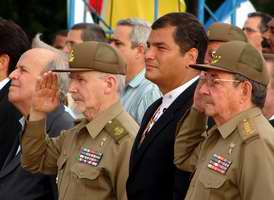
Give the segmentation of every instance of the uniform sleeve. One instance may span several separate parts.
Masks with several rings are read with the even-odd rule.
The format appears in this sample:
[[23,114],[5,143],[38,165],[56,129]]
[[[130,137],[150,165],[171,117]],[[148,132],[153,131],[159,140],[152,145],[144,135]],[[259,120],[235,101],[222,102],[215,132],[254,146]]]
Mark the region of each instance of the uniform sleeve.
[[24,133],[21,141],[22,149],[21,164],[23,168],[34,173],[38,173],[39,172],[47,174],[57,174],[57,160],[59,156],[61,151],[61,147],[64,139],[64,134],[62,134],[56,138],[49,138],[46,133],[45,120],[39,120],[41,121],[28,122]]
[[192,108],[190,112],[183,122],[181,123],[177,136],[176,136],[174,152],[174,161],[178,169],[186,171],[194,172],[196,164],[198,159],[199,151],[200,148],[199,145],[203,140],[203,138],[201,135],[206,129],[206,119],[205,115],[200,113],[194,109]]
[[126,187],[126,182],[128,177],[129,169],[129,159],[133,143],[133,139],[134,138],[129,135],[127,135],[119,141],[119,144],[114,144],[113,149],[114,147],[113,151],[116,155],[116,159],[114,159],[114,170],[113,168],[114,173],[112,175],[111,173],[111,178],[114,189],[117,195],[117,199],[122,200],[127,200]]
[[274,168],[273,170],[274,162],[274,153],[273,144],[268,144],[263,140],[258,138],[246,144],[243,144],[242,159],[241,157],[242,163],[242,167],[240,173],[240,187],[241,199],[246,200],[256,200],[260,199],[267,200],[273,200],[274,194]]

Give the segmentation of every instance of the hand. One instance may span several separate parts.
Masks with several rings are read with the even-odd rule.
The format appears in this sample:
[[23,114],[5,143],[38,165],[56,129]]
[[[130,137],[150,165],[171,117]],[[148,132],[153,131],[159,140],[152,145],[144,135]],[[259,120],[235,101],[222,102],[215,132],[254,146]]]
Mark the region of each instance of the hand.
[[38,120],[42,118],[46,115],[46,113],[52,112],[59,104],[59,96],[58,79],[56,74],[50,71],[43,74],[42,77],[37,80],[36,84],[35,91],[32,98],[32,103],[30,117],[33,121],[34,119]]
[[194,108],[200,112],[203,113],[205,112],[205,101],[203,100],[203,96],[200,91],[201,87],[202,86],[200,82],[199,82],[195,90],[193,104],[193,108]]

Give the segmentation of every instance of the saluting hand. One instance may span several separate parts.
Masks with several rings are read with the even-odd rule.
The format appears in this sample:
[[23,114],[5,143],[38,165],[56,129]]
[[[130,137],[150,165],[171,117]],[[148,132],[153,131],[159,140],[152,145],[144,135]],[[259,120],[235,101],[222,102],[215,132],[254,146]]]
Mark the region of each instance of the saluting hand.
[[41,78],[38,79],[36,83],[35,91],[32,98],[32,105],[30,115],[30,121],[39,120],[45,117],[47,113],[52,112],[58,106],[60,102],[59,99],[59,95],[58,78],[56,74],[50,71],[45,73],[44,73]]

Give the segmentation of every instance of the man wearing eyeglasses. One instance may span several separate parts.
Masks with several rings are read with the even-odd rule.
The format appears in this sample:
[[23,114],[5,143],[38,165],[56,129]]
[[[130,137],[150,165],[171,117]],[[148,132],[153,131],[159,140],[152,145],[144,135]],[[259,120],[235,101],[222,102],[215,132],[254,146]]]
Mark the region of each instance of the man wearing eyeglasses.
[[267,26],[268,22],[273,18],[271,16],[265,13],[259,12],[252,12],[254,13],[249,13],[248,16],[247,20],[245,22],[243,29],[251,45],[252,45],[260,52],[264,51],[263,50],[263,48],[268,48],[269,46],[264,37],[264,34],[267,30]]
[[[222,44],[217,51],[211,64],[205,65],[196,64],[191,67],[202,71],[200,75],[200,81],[195,92],[193,105],[189,114],[185,120],[181,125],[175,143],[175,165],[182,170],[187,170],[193,172],[193,177],[185,199],[188,200],[256,200],[261,199],[268,200],[272,200],[274,195],[274,136],[273,138],[274,130],[268,121],[263,115],[261,111],[265,100],[268,81],[268,75],[262,56],[254,47],[247,43],[239,41],[235,41]],[[206,116],[212,117],[217,125],[206,131]]]
[[239,27],[229,24],[216,22],[211,25],[208,29],[207,34],[209,41],[205,58],[204,63],[209,64],[211,61],[216,51],[222,43],[232,41],[242,41],[247,42],[247,38],[245,34]]

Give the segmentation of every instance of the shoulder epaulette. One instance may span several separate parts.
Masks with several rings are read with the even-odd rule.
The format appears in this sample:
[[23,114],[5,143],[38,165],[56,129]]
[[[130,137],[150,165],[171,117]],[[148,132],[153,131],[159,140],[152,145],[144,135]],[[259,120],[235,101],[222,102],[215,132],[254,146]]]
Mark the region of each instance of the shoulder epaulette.
[[252,120],[253,119],[244,119],[239,123],[238,127],[239,133],[244,142],[252,141],[251,140],[251,139],[255,139],[258,135],[258,132],[254,123]]
[[115,119],[114,119],[110,121],[106,124],[105,128],[106,130],[113,139],[117,142],[119,142],[119,140],[120,140],[125,136],[129,134],[127,130],[124,127],[119,120]]

